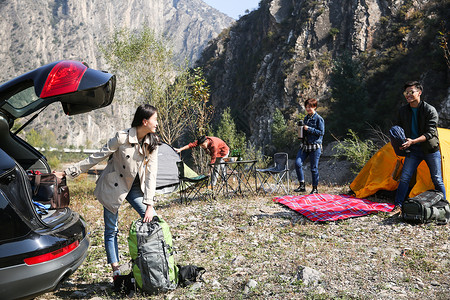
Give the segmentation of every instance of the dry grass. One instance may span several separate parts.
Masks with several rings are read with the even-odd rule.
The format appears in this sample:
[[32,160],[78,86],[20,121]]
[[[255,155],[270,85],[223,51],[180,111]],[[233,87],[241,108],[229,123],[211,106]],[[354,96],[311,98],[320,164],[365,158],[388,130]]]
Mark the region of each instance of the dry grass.
[[[199,286],[179,288],[170,293],[152,297],[152,299],[392,299],[448,299],[450,268],[448,255],[450,248],[450,231],[448,226],[406,224],[397,218],[390,218],[384,213],[335,222],[319,223],[311,222],[299,214],[273,202],[271,196],[255,196],[226,199],[217,199],[211,202],[197,201],[180,205],[177,194],[166,198],[159,198],[156,211],[170,224],[176,250],[176,263],[183,265],[192,264],[204,267],[207,271],[202,278],[206,281]],[[113,293],[112,288],[111,272],[107,264],[103,246],[103,229],[102,206],[92,197],[93,179],[84,177],[70,183],[72,207],[84,217],[89,225],[91,245],[87,259],[83,264],[58,291],[44,295],[37,299],[95,298],[100,299],[117,299],[122,297]],[[139,216],[128,205],[124,205],[120,212],[120,252],[123,264],[129,260],[126,239],[130,223]],[[297,277],[298,269],[305,266],[323,273],[321,281],[315,285],[307,285]],[[336,194],[346,192],[345,187],[322,187],[321,192]],[[250,280],[256,280],[256,287],[247,291],[244,286]],[[144,299],[141,295],[136,294],[130,299]]]

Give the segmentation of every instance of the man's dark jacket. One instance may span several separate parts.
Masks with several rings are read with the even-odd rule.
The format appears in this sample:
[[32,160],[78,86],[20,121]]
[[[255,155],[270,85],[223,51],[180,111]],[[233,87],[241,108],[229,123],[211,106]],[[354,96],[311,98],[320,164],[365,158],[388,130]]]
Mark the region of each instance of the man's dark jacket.
[[[438,118],[438,114],[435,108],[431,105],[423,101],[420,101],[418,107],[417,119],[418,123],[418,132],[419,136],[423,135],[426,137],[426,141],[420,144],[422,150],[426,153],[431,153],[436,152],[439,148],[439,143],[437,130]],[[397,117],[397,123],[395,124],[403,128],[405,132],[406,137],[411,137],[412,110],[409,104],[400,107]]]

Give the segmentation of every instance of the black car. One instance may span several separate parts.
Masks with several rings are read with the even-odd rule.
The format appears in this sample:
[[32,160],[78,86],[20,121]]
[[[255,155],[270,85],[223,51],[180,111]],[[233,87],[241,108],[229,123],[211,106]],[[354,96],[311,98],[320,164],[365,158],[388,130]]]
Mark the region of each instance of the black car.
[[89,243],[85,221],[69,207],[64,208],[48,209],[43,215],[32,199],[32,188],[27,172],[52,173],[47,161],[42,154],[11,131],[16,119],[36,113],[51,103],[60,102],[66,114],[73,115],[91,111],[112,104],[115,88],[115,75],[91,69],[81,62],[64,60],[48,64],[0,85],[0,299],[31,298],[53,290],[82,264],[87,254]]

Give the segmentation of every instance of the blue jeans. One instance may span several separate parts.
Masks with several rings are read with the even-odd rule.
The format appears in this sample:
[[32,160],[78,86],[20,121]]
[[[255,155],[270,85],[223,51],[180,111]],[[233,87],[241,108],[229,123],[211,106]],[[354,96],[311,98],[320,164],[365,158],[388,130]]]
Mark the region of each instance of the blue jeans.
[[427,164],[430,171],[432,181],[435,187],[435,189],[443,193],[445,198],[446,193],[445,188],[442,177],[441,170],[441,155],[439,150],[433,153],[426,154],[421,150],[419,145],[414,145],[410,147],[410,153],[405,159],[403,167],[399,185],[397,189],[395,201],[395,205],[401,206],[406,198],[409,190],[409,184],[412,177],[418,166],[424,159]]
[[312,183],[313,187],[317,187],[318,186],[319,178],[319,171],[318,169],[319,159],[321,155],[321,150],[320,148],[310,152],[303,151],[301,148],[298,152],[297,155],[295,162],[295,168],[297,176],[299,182],[304,182],[304,175],[302,167],[306,159],[310,156],[310,163],[312,178]]
[[[104,207],[104,219],[105,227],[104,236],[105,248],[107,256],[107,260],[109,264],[119,262],[119,257],[117,237],[118,231],[118,211],[115,215]],[[135,180],[126,198],[126,199],[142,218],[144,217],[147,206],[142,203],[143,197],[143,193],[140,187],[140,180]],[[155,210],[152,214],[156,215]]]

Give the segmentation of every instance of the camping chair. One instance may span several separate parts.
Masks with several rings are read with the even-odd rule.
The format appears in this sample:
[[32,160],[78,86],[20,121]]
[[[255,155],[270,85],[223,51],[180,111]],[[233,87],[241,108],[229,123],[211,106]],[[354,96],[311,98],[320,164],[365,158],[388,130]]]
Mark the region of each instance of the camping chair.
[[186,201],[191,198],[208,198],[208,194],[202,194],[201,189],[208,186],[209,180],[209,176],[205,175],[201,175],[193,177],[187,177],[185,174],[185,166],[183,161],[177,161],[176,163],[178,169],[180,198],[181,204],[184,200]]
[[[257,178],[259,178],[260,182],[259,190],[262,190],[266,193],[271,192],[276,193],[279,189],[283,189],[286,194],[289,194],[289,181],[288,154],[286,153],[274,153],[274,166],[270,168],[262,169],[256,169]],[[270,182],[274,181],[274,183]]]

